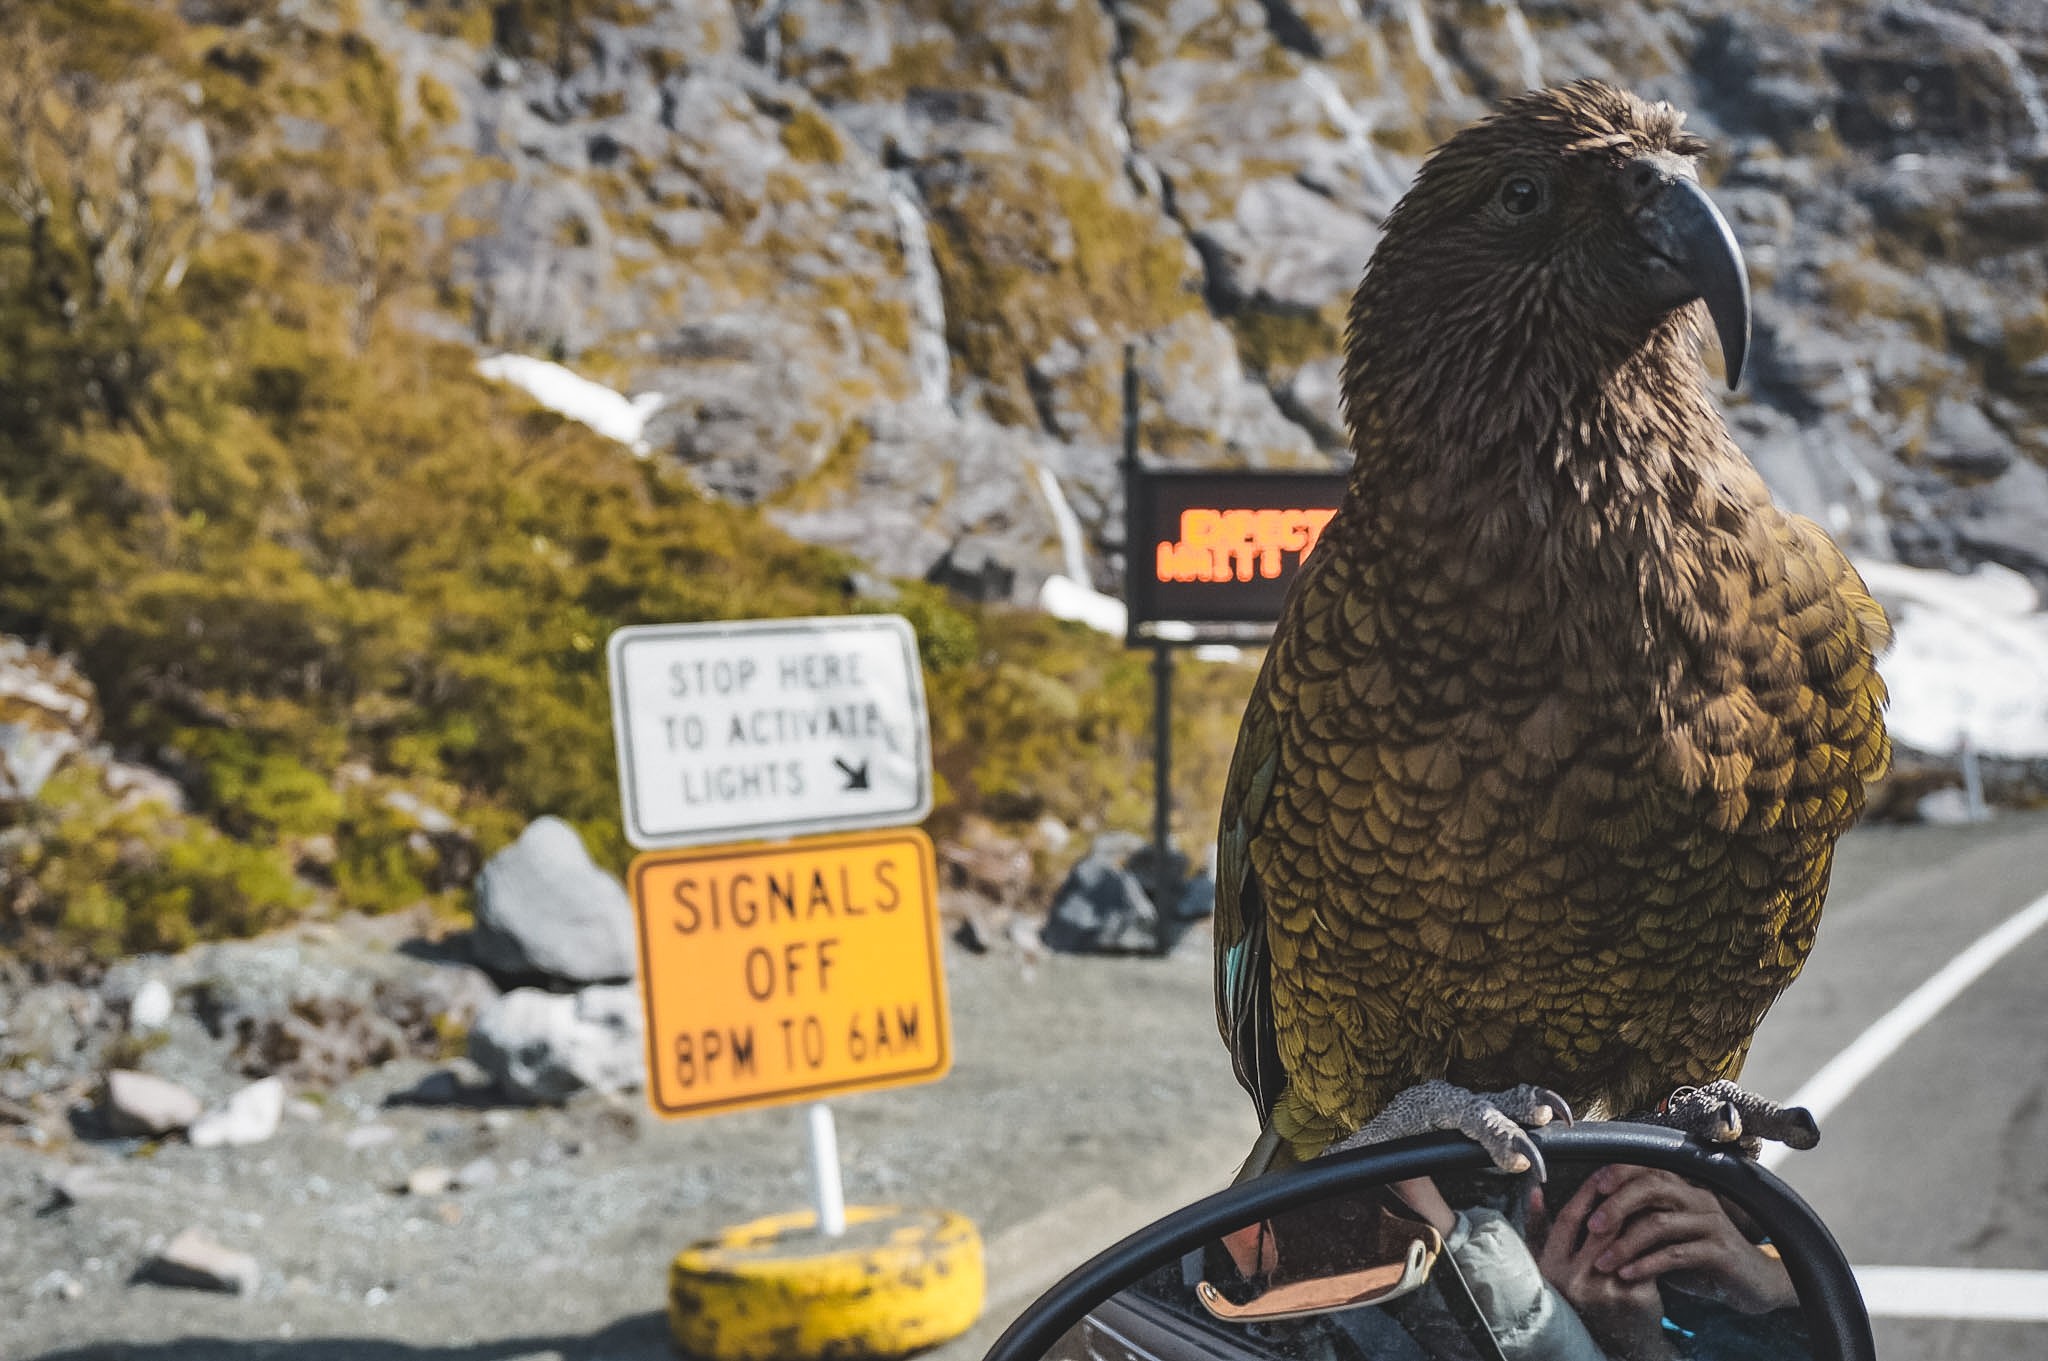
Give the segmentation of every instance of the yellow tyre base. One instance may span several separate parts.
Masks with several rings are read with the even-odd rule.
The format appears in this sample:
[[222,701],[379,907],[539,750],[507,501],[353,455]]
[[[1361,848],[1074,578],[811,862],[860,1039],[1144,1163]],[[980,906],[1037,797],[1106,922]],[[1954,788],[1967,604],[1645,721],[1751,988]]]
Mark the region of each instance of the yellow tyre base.
[[732,1228],[683,1250],[671,1267],[668,1310],[673,1336],[684,1352],[713,1361],[801,1361],[898,1357],[955,1338],[973,1324],[982,1309],[985,1286],[982,1244],[971,1222],[944,1210],[849,1206],[846,1233],[835,1240],[819,1237],[809,1211],[775,1216]]

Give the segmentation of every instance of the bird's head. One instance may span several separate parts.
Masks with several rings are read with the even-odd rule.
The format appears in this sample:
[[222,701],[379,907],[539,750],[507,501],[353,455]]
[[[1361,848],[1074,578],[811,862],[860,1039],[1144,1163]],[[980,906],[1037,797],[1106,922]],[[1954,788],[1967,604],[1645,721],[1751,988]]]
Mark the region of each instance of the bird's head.
[[1749,338],[1749,288],[1744,264],[1728,224],[1698,184],[1696,162],[1706,143],[1683,130],[1683,113],[1590,79],[1510,98],[1488,117],[1454,135],[1433,153],[1391,215],[1354,305],[1348,367],[1355,373],[1383,345],[1404,368],[1422,365],[1474,401],[1510,387],[1594,380],[1653,343],[1675,344],[1696,331],[1690,303],[1703,302],[1718,334],[1731,388],[1740,376]]

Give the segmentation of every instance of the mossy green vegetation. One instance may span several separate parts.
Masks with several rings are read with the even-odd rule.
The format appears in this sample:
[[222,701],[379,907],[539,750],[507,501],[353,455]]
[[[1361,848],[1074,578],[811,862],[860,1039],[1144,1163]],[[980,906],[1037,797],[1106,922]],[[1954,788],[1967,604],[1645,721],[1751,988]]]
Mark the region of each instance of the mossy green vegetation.
[[[962,156],[945,177],[934,177],[923,186],[945,295],[949,347],[958,362],[983,379],[990,414],[1007,423],[1031,424],[1035,419],[1027,375],[1033,362],[1062,338],[1078,316],[1125,335],[1154,331],[1202,309],[1200,268],[1184,241],[1161,215],[1117,197],[1113,177],[1085,174],[1049,161]],[[1105,373],[1094,394],[1098,410],[1087,413],[1099,430],[1114,430],[1119,408],[1114,376]]]
[[784,147],[794,159],[800,162],[833,164],[841,160],[844,153],[838,134],[828,121],[811,108],[801,107],[792,110],[782,124],[780,139]]
[[[926,657],[936,770],[949,797],[940,825],[977,813],[1000,825],[1022,826],[1047,815],[1081,831],[1149,827],[1151,814],[1152,683],[1150,653],[1127,650],[1080,625],[1039,615],[1005,611],[958,617],[976,639],[971,661],[935,665],[929,644]],[[1182,845],[1202,847],[1212,838],[1230,753],[1256,671],[1244,665],[1205,663],[1178,660],[1174,710],[1174,829]]]
[[105,792],[90,769],[62,770],[19,815],[0,890],[6,917],[0,919],[0,953],[18,953],[58,966],[137,950],[176,950],[208,936],[248,934],[283,922],[312,901],[312,890],[298,879],[281,846],[228,836],[200,818],[181,815],[161,804],[118,799]]
[[1341,349],[1343,304],[1339,303],[1317,312],[1249,308],[1226,317],[1246,368],[1272,381],[1315,359],[1335,354]]
[[428,33],[458,38],[477,48],[493,47],[509,56],[546,62],[564,74],[581,66],[589,57],[592,25],[605,22],[628,26],[646,21],[652,6],[630,0],[492,0],[409,0],[405,10],[407,20]]
[[[265,2],[241,7],[234,30],[185,21],[150,0],[81,0],[32,6],[0,1],[19,59],[0,78],[0,183],[16,188],[0,205],[0,629],[71,653],[97,690],[111,748],[171,773],[187,809],[109,792],[93,763],[74,764],[0,822],[0,950],[60,966],[264,929],[309,911],[432,905],[459,912],[473,866],[541,812],[569,818],[604,864],[624,868],[603,650],[613,628],[638,623],[896,609],[917,626],[929,681],[943,801],[931,825],[941,835],[971,812],[1013,824],[1048,813],[1080,829],[1145,823],[1150,677],[1115,641],[1023,612],[961,606],[915,582],[885,606],[850,596],[851,559],[788,539],[755,511],[705,499],[680,472],[643,460],[476,374],[472,349],[428,336],[415,319],[453,300],[442,262],[460,223],[435,216],[454,196],[426,170],[432,99],[402,99],[402,75],[359,39]],[[1083,177],[1045,176],[1043,200],[1073,226],[1076,266],[1090,291],[1153,321],[1195,304],[1179,257]],[[1001,350],[1007,325],[1048,331],[1065,304],[1032,288],[1028,261],[1054,230],[1050,221],[1015,224],[986,249],[949,237],[958,262],[988,290],[960,314]],[[1239,667],[1189,668],[1180,798],[1199,845],[1250,673]],[[845,435],[817,475],[844,479],[858,463],[860,432]]]

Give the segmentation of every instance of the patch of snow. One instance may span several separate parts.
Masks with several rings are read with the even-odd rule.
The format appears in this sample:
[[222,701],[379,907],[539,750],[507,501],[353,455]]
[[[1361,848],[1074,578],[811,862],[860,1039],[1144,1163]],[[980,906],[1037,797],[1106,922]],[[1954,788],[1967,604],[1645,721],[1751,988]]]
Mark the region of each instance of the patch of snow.
[[2048,757],[2048,616],[2032,583],[2022,573],[1986,563],[1967,575],[1859,560],[1858,571],[1892,618],[1895,644],[1878,662],[1891,696],[1885,720],[1895,742],[1926,753],[1956,751],[1966,736],[1985,755],[2013,758]]
[[1984,820],[1984,815],[1972,807],[1964,789],[1951,786],[1935,790],[1918,799],[1914,808],[1921,822],[1937,825],[1965,825]]
[[646,423],[664,402],[660,393],[645,393],[629,398],[610,388],[580,376],[560,364],[528,356],[501,354],[480,359],[477,372],[488,378],[521,388],[547,409],[584,424],[596,432],[628,446],[638,457],[649,453],[643,434]]
[[1071,507],[1055,474],[1043,464],[1036,464],[1034,470],[1038,486],[1045,497],[1054,520],[1061,545],[1063,571],[1068,578],[1077,583],[1084,583],[1089,579],[1080,522]]
[[932,406],[946,406],[950,392],[950,355],[946,340],[946,321],[941,278],[929,236],[928,222],[916,199],[914,182],[908,172],[892,173],[889,195],[897,220],[916,325],[911,336],[911,363],[921,399]]
[[1063,575],[1054,575],[1047,578],[1040,591],[1039,603],[1046,612],[1057,618],[1079,621],[1100,632],[1121,638],[1127,634],[1128,614],[1124,603]]

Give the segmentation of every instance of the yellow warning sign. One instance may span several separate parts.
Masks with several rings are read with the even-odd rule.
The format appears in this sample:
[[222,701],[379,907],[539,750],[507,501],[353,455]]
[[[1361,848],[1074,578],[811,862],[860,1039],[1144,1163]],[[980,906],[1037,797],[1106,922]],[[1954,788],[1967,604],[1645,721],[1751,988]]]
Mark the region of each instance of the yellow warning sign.
[[929,837],[914,828],[816,838],[771,846],[652,852],[634,861],[629,877],[640,933],[642,994],[647,1013],[650,1103],[663,1116],[693,1115],[935,1080],[951,1067],[949,1021],[940,959],[935,856]]

